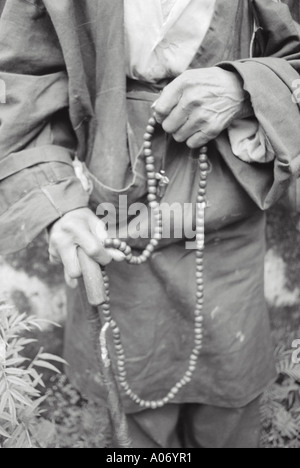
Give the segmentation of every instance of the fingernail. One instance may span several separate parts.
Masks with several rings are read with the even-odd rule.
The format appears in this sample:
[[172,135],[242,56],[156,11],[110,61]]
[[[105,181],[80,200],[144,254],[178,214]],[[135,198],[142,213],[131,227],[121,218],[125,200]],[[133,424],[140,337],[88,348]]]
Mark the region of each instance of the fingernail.
[[113,260],[117,262],[121,262],[125,260],[125,254],[115,249],[107,249],[108,252],[111,256]]
[[151,109],[155,109],[156,105],[158,101],[157,99],[153,104],[152,103]]
[[78,280],[69,278],[66,280],[68,285],[71,289],[76,289],[78,285]]

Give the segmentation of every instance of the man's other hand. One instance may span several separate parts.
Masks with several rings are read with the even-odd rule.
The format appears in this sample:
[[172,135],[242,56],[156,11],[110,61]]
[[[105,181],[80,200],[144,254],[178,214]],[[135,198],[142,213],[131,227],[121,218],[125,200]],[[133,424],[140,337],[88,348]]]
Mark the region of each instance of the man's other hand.
[[49,249],[50,261],[55,264],[63,264],[65,272],[66,283],[71,287],[77,287],[77,278],[80,278],[82,274],[77,253],[77,248],[81,247],[89,257],[93,259],[102,266],[106,266],[113,260],[120,262],[125,259],[124,253],[111,249],[106,249],[103,244],[108,237],[104,223],[88,208],[81,208],[68,213],[56,222],[51,228],[49,234]]

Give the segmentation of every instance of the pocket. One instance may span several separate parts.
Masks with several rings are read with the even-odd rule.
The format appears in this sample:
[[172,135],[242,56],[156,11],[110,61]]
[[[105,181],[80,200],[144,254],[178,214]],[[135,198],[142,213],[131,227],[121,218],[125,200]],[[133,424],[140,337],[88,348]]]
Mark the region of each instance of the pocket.
[[[147,192],[147,180],[143,150],[144,136],[147,123],[153,112],[151,107],[153,103],[158,97],[158,93],[133,91],[128,93],[127,98],[127,113],[128,117],[127,126],[127,134],[128,166],[126,173],[123,174],[123,188],[119,190],[112,189],[101,182],[92,174],[89,175],[93,181],[94,189],[91,198],[91,204],[94,210],[100,203],[108,202],[113,204],[118,212],[119,206],[119,196],[126,196],[129,205],[142,200],[146,198]],[[153,147],[157,157],[156,162],[157,170],[161,169],[161,152],[162,136],[163,132],[158,129],[154,136]]]
[[[181,239],[186,238],[186,234],[191,232],[191,227],[195,231],[196,223],[196,207],[200,175],[198,160],[198,151],[191,150],[184,144],[179,144],[170,139],[166,161],[166,173],[170,181],[167,191],[161,202],[169,206],[169,210],[164,211],[164,228],[170,228],[171,233],[176,233],[176,238],[179,237],[180,226],[183,227]],[[207,232],[219,229],[242,219],[254,213],[258,209],[238,182],[230,169],[217,149],[215,143],[210,143],[208,152],[210,167],[207,183],[205,223]],[[174,211],[177,215],[173,216]],[[173,205],[175,211],[172,210]]]

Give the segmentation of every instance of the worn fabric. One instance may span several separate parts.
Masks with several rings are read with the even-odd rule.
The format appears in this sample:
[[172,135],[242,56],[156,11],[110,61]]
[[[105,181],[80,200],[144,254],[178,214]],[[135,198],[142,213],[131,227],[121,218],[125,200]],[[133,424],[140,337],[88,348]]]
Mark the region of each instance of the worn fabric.
[[[124,4],[125,8],[125,28],[127,71],[128,77],[146,82],[158,82],[163,79],[174,78],[188,69],[190,64],[201,44],[211,23],[215,7],[215,1],[209,0],[189,0],[164,3],[160,0],[153,1],[146,3],[142,0],[126,0]],[[236,120],[228,129],[228,134],[233,153],[237,157],[246,162],[266,163],[274,160],[275,154],[263,130],[255,118]]]
[[198,49],[210,25],[214,10],[215,0],[184,0],[176,1],[165,10],[161,0],[155,0],[146,3],[142,0],[125,0],[125,34],[126,42],[127,76],[147,82],[156,82],[162,79],[176,77],[188,68]]
[[189,449],[193,448],[210,449],[259,449],[260,439],[260,397],[245,407],[237,409],[228,409],[199,405],[169,405],[162,409],[145,411],[136,415],[128,416],[128,422],[134,448],[146,448],[159,449],[163,448],[174,449]]
[[172,10],[174,6],[178,1],[179,0],[161,0],[161,4],[163,17],[164,21],[166,21]]
[[[72,140],[80,159],[84,160],[96,178],[92,201],[97,204],[100,200],[113,199],[120,191],[135,200],[144,195],[144,187],[140,187],[140,173],[136,171],[138,162],[131,161],[127,151],[127,125],[125,60],[123,27],[124,15],[118,1],[76,2],[69,0],[46,2],[37,0],[30,3],[20,0],[7,0],[0,24],[1,57],[0,62],[1,78],[5,81],[9,98],[6,105],[1,105],[0,147],[1,151],[0,171],[3,205],[1,209],[1,248],[3,253],[25,247],[43,228],[66,212],[65,204],[75,207],[88,206],[87,196],[73,177],[72,167],[67,164],[68,176],[61,179],[60,172],[66,160],[70,161],[74,153],[65,143],[62,133]],[[277,155],[276,164],[265,168],[241,165],[236,158],[226,158],[226,163],[234,171],[238,181],[255,180],[255,186],[250,194],[260,208],[266,209],[280,197],[298,171],[299,159],[298,106],[289,100],[294,80],[298,79],[297,62],[299,33],[285,5],[263,0],[253,2],[232,0],[231,4],[217,0],[213,21],[191,67],[211,66],[224,60],[246,60],[235,63],[249,88],[256,114],[260,114],[259,120]],[[70,125],[59,134],[58,148],[52,143],[58,139],[57,129],[48,133],[51,137],[45,142],[38,142],[37,136],[45,124],[52,126],[57,117],[57,110],[69,109]],[[251,42],[253,38],[253,19],[249,11],[250,4],[255,6],[261,16],[264,33],[257,34],[254,53],[264,58],[249,60]],[[38,223],[26,225],[28,202],[36,189],[43,206]],[[43,172],[47,173],[50,184],[36,185],[36,179],[29,168],[35,165],[35,172],[40,170],[39,161],[43,163]],[[17,189],[16,173],[26,169],[28,185],[26,191]],[[48,186],[58,187],[59,196],[46,197],[41,189]],[[265,95],[270,90],[279,98],[266,104]],[[38,149],[27,150],[29,143]],[[266,45],[265,50],[259,46],[262,40]],[[288,116],[283,122],[279,122],[282,115]],[[280,56],[286,56],[288,61],[281,60]],[[26,217],[18,215],[24,210]],[[297,4],[292,4],[298,14]],[[96,27],[99,21],[103,28]],[[86,24],[79,28],[76,24]],[[261,86],[256,86],[258,78]],[[47,163],[51,158],[52,166]]]
[[[147,190],[145,171],[138,148],[128,148],[131,130],[126,70],[123,0],[76,1],[68,0],[7,0],[0,22],[0,77],[7,86],[7,103],[0,108],[0,223],[1,253],[7,253],[24,247],[44,228],[70,210],[89,205],[95,210],[100,203],[109,201],[118,208],[120,194],[127,195],[129,203],[143,200]],[[280,198],[300,169],[299,106],[291,99],[295,80],[299,79],[299,30],[285,5],[268,0],[217,0],[211,25],[190,66],[194,68],[218,65],[240,74],[251,97],[255,115],[276,154],[275,161],[266,165],[246,164],[233,155],[226,131],[209,147],[210,169],[206,218],[204,345],[193,382],[178,396],[174,403],[202,404],[221,407],[243,407],[256,398],[275,375],[269,322],[264,301],[263,274],[265,246],[264,237],[265,221],[263,212]],[[133,388],[144,398],[156,399],[164,396],[185,371],[193,340],[193,315],[195,303],[195,253],[185,249],[184,240],[169,239],[148,264],[137,268],[126,264],[109,266],[113,314],[120,327],[127,357],[128,379]],[[86,318],[86,301],[83,290],[69,291],[66,349],[72,380],[82,392],[105,401],[105,393],[95,364]],[[180,199],[192,199],[198,177],[187,147],[168,140],[169,155],[173,154],[179,170],[169,158],[171,183],[164,200],[173,201],[177,186]],[[72,160],[75,154],[84,162],[93,177],[94,189],[89,200],[73,172]],[[127,413],[136,413],[140,409],[123,396]],[[254,35],[254,16],[262,29]]]
[[249,119],[237,120],[233,122],[228,130],[228,135],[233,154],[244,162],[253,163],[269,163],[275,160],[275,153],[268,139],[261,126],[258,125],[258,121],[254,118],[247,118]]

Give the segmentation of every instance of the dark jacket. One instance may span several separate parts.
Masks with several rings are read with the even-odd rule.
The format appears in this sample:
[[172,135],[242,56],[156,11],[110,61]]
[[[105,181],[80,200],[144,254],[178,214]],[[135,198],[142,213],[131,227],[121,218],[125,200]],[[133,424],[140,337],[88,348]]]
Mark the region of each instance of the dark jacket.
[[[76,149],[80,159],[85,160],[99,182],[96,198],[110,197],[106,188],[125,189],[135,183],[132,173],[128,176],[126,93],[122,0],[87,0],[81,1],[63,0],[7,0],[0,24],[0,79],[5,81],[7,92],[7,103],[1,106],[0,153],[0,226],[1,252],[6,253],[25,247],[41,230],[67,211],[89,204],[87,197],[74,177],[71,161]],[[232,65],[244,78],[245,86],[251,95],[255,112],[277,152],[274,184],[262,180],[263,187],[251,194],[261,208],[267,208],[282,192],[292,175],[297,174],[299,167],[298,149],[300,137],[298,131],[299,115],[297,106],[290,99],[293,83],[298,77],[299,32],[293,24],[287,8],[270,0],[244,1],[232,0],[225,2],[218,0],[215,17],[219,18],[221,28],[217,31],[210,29],[196,62],[197,66],[209,66],[225,59],[249,58],[249,42],[253,33],[250,3],[263,15],[263,47],[262,54],[273,57],[259,60],[244,60]],[[241,183],[249,190],[247,180],[252,184],[252,174],[260,179],[261,170],[241,164],[231,156],[234,173],[247,172]],[[270,90],[278,98],[270,100],[266,106],[266,91]],[[300,14],[296,2],[292,2],[295,14]],[[68,112],[75,135],[67,124]]]
[[[71,161],[75,154],[85,162],[94,179],[94,191],[89,202],[94,206],[104,201],[116,203],[119,193],[127,194],[132,202],[144,196],[146,188],[141,160],[130,158],[127,148],[129,114],[126,99],[126,87],[122,0],[7,0],[0,22],[0,78],[6,83],[7,103],[0,106],[0,252],[6,253],[25,247],[41,230],[70,210],[89,205],[88,197],[74,175]],[[210,157],[213,163],[208,196],[211,204],[206,217],[205,289],[206,293],[204,347],[194,381],[178,398],[177,402],[196,402],[227,406],[242,406],[256,397],[274,375],[270,330],[263,297],[264,218],[263,211],[279,198],[300,170],[300,122],[299,105],[291,98],[299,79],[300,61],[299,29],[285,5],[271,0],[217,0],[213,22],[191,67],[221,66],[239,73],[251,98],[255,114],[276,152],[276,163],[263,166],[243,163],[232,154],[225,131],[210,147]],[[126,352],[129,379],[135,390],[145,398],[161,398],[184,373],[193,338],[193,316],[195,287],[194,253],[185,251],[183,242],[178,242],[159,250],[148,264],[138,268],[126,265],[110,266],[113,313],[121,329]],[[99,378],[95,372],[82,299],[78,290],[69,297],[70,311],[66,345],[74,381],[87,393],[101,395]],[[295,14],[299,14],[298,2],[292,2]],[[126,401],[128,411],[138,410]]]

